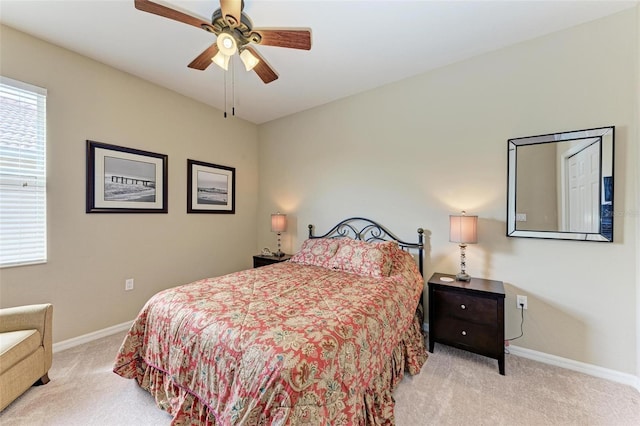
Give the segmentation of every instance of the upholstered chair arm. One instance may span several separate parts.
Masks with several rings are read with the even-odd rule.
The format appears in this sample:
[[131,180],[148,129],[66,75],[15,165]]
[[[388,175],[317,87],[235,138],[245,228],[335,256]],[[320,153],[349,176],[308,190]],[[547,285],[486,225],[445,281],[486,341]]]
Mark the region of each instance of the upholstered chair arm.
[[0,332],[5,332],[21,330],[36,329],[39,331],[42,339],[42,344],[45,350],[45,361],[47,371],[51,364],[52,352],[52,317],[53,305],[48,303],[44,304],[30,305],[7,308],[0,309]]

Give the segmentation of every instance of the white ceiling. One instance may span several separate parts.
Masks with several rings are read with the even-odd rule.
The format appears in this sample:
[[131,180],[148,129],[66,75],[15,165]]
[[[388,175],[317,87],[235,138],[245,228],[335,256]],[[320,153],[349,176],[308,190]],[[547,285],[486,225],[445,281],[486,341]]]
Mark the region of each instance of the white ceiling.
[[[255,28],[294,27],[312,29],[312,47],[310,51],[261,46],[256,47],[279,75],[279,79],[266,85],[252,72],[247,73],[237,57],[234,76],[236,116],[259,124],[474,56],[605,16],[636,6],[638,1],[409,1],[360,0],[356,1],[325,0],[245,0],[244,12],[252,19]],[[135,9],[133,0],[54,0],[44,1],[22,0],[0,0],[0,22],[223,110],[225,93],[225,72],[213,64],[204,71],[190,70],[186,65],[216,40],[215,36],[197,28]],[[218,0],[157,0],[156,2],[207,20],[219,5]],[[231,87],[231,74],[227,74],[227,85]],[[230,87],[227,93],[230,106],[231,94]]]

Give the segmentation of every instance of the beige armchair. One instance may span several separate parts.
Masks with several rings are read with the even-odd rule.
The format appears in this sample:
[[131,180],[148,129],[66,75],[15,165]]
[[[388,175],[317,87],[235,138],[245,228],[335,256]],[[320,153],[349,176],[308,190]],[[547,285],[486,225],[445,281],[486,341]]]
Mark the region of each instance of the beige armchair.
[[48,372],[52,363],[52,315],[53,307],[50,303],[0,309],[0,412],[25,391],[36,383],[45,384],[49,381]]

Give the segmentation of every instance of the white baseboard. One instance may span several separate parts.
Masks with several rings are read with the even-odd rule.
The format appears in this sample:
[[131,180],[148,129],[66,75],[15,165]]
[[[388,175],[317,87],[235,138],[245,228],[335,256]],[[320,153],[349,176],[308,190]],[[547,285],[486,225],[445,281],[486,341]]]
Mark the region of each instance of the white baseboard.
[[511,354],[525,358],[583,373],[593,376],[632,386],[640,392],[640,377],[625,373],[561,357],[521,347],[510,345],[509,350]]
[[[546,364],[584,373],[593,376],[632,386],[640,392],[640,376],[636,376],[629,374],[597,366],[533,350],[517,346],[509,345],[509,352],[514,355],[544,363]],[[428,333],[429,329],[429,325],[426,321],[423,325],[423,329]]]
[[63,341],[53,344],[53,353],[59,352],[64,350],[108,336],[115,334],[119,332],[126,331],[131,327],[133,320],[116,325],[100,330]]

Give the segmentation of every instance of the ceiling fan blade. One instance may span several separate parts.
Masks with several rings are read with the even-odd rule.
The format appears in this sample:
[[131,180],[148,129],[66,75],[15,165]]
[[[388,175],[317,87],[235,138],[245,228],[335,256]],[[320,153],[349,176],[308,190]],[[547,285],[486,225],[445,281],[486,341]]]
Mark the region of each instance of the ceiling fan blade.
[[204,51],[189,64],[188,67],[194,69],[201,70],[205,70],[212,62],[212,58],[218,53],[219,49],[216,42],[214,43]]
[[307,50],[311,50],[311,31],[309,30],[268,29],[256,29],[252,32],[258,33],[261,37],[260,45],[273,46],[298,49]]
[[279,78],[275,72],[259,53],[256,50],[249,46],[246,46],[245,49],[252,53],[255,57],[259,59],[258,63],[253,69],[265,84],[267,84]]
[[241,21],[242,11],[242,0],[220,0],[220,4],[221,8],[222,16],[226,19],[230,26],[234,27],[238,25]]
[[136,9],[174,20],[194,26],[198,28],[203,28],[203,26],[210,26],[210,23],[176,10],[148,0],[135,0],[134,4]]

